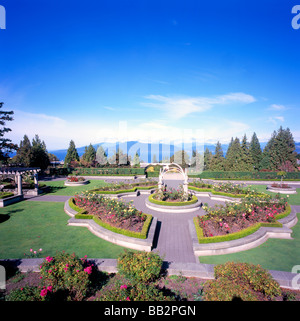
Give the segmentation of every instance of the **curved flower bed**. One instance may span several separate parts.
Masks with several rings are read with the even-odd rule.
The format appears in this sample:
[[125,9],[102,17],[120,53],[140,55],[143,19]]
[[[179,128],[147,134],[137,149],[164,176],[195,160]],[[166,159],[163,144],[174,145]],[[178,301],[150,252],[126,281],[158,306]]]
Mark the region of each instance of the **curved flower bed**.
[[199,241],[199,243],[210,243],[227,241],[243,237],[257,231],[261,226],[278,227],[282,227],[282,224],[276,221],[290,214],[291,209],[290,207],[284,198],[272,198],[268,195],[263,197],[246,197],[241,203],[237,204],[216,205],[215,207],[209,207],[205,204],[203,207],[207,214],[203,216],[197,216],[194,220]]
[[258,192],[257,192],[253,189],[249,188],[245,188],[244,184],[221,183],[213,184],[207,184],[200,180],[198,181],[195,180],[191,183],[189,183],[189,189],[192,190],[200,192],[210,192],[215,195],[220,195],[237,198],[241,198],[246,197],[246,196],[251,194],[253,196],[255,195],[259,197],[263,194]]
[[149,228],[152,220],[152,216],[139,211],[130,203],[126,203],[120,200],[112,199],[99,195],[87,193],[85,196],[84,192],[81,196],[77,195],[69,202],[70,207],[79,212],[75,217],[79,219],[92,219],[97,223],[103,227],[117,233],[137,238],[146,239]]

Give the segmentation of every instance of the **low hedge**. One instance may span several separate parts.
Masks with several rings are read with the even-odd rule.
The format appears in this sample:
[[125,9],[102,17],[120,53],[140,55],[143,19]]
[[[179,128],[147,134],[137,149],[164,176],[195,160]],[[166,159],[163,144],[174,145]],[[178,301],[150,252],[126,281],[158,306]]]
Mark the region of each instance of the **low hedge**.
[[147,217],[143,225],[142,231],[140,232],[135,232],[126,230],[119,228],[114,227],[109,224],[104,222],[100,219],[91,214],[84,214],[88,212],[74,204],[74,198],[70,198],[69,200],[69,204],[72,209],[78,212],[75,216],[76,219],[92,219],[98,224],[104,228],[118,234],[120,234],[131,237],[143,239],[147,239],[148,231],[150,227],[152,220],[152,215],[143,213]]
[[74,173],[78,175],[100,176],[130,176],[141,175],[145,175],[145,169],[143,168],[130,168],[132,167],[124,168],[120,167],[116,167],[114,168],[75,168],[73,172]]
[[108,191],[104,191],[96,189],[92,190],[89,190],[89,193],[102,194],[116,194],[132,192],[136,192],[138,190],[147,190],[156,188],[156,186],[150,186],[146,187],[135,187],[131,189],[126,190]]
[[228,196],[228,197],[237,198],[242,198],[246,196],[248,194],[236,194],[220,192],[216,191],[212,188],[198,188],[193,186],[189,186],[188,188],[195,191],[204,192],[210,192],[215,195]]
[[230,241],[242,238],[252,234],[257,231],[260,227],[282,227],[282,224],[278,222],[272,223],[257,223],[253,225],[238,232],[232,233],[225,235],[221,235],[209,237],[205,237],[204,238],[202,229],[199,225],[199,221],[198,217],[194,217],[194,223],[196,230],[199,243],[202,244],[214,243]]
[[[255,232],[261,227],[282,227],[282,224],[276,221],[275,223],[257,223],[249,227],[238,232],[232,233],[225,235],[216,236],[210,237],[205,237],[204,238],[202,229],[199,225],[199,218],[195,216],[193,220],[196,230],[199,243],[203,244],[210,243],[214,243],[234,240],[237,239],[247,236]],[[286,209],[283,213],[279,214],[276,216],[276,220],[282,219],[283,218],[287,216],[291,213],[291,208],[289,204],[288,204]]]
[[8,192],[0,192],[0,199],[3,199],[9,197],[14,196],[14,193]]
[[118,234],[120,234],[131,237],[142,239],[146,239],[148,234],[148,231],[152,221],[152,215],[143,213],[143,214],[147,216],[147,217],[145,221],[141,232],[135,232],[126,230],[119,228],[114,227],[104,222],[100,219],[94,216],[93,215],[93,220],[98,224],[104,228]]
[[193,195],[192,198],[192,200],[184,202],[171,202],[155,200],[153,197],[155,196],[155,194],[151,194],[153,195],[150,195],[148,199],[149,199],[150,202],[158,205],[169,206],[185,206],[195,204],[198,200],[198,198],[197,197]]
[[[221,172],[213,171],[205,171],[200,174],[196,175],[189,175],[189,177],[195,177],[203,179],[226,179],[249,180],[273,180],[281,178],[277,176],[277,172],[259,172],[255,171],[251,172],[246,172],[224,171],[219,171]],[[300,180],[300,172],[287,172],[285,178],[285,180]]]

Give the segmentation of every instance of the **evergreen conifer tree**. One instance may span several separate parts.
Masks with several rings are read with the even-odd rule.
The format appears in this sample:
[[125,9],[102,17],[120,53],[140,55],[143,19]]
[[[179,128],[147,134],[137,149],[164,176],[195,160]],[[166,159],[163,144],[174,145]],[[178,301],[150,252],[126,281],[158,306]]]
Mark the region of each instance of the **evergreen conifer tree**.
[[73,140],[71,140],[69,146],[68,151],[67,149],[67,154],[64,161],[64,167],[66,167],[73,161],[79,161],[79,156]]
[[254,169],[258,170],[259,168],[259,164],[262,158],[262,152],[261,147],[259,141],[255,132],[254,132],[252,137],[251,140],[249,148],[250,154],[252,158]]
[[99,146],[97,149],[96,156],[96,160],[98,164],[103,165],[107,165],[108,161],[107,159],[107,155],[104,150],[102,146]]

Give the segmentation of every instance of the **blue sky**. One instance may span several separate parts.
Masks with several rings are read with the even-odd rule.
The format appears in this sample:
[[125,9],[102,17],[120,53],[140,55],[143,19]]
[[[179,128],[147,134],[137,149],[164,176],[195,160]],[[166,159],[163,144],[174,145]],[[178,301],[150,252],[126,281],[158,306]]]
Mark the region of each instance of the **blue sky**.
[[264,0],[245,2],[231,0],[214,2],[198,1],[89,0],[83,1],[51,0],[0,0],[0,4],[6,8],[6,30],[0,30],[0,100],[5,103],[5,108],[15,110],[15,120],[9,124],[13,131],[8,136],[17,144],[25,133],[31,138],[37,133],[45,141],[49,150],[67,148],[71,138],[79,146],[105,141],[124,140],[156,141],[187,140],[193,137],[206,142],[228,142],[232,136],[242,137],[246,133],[249,139],[255,131],[262,142],[268,140],[272,132],[281,126],[290,128],[296,141],[300,141],[300,101],[299,78],[300,30],[292,29],[292,8],[300,2],[287,0],[273,1]]

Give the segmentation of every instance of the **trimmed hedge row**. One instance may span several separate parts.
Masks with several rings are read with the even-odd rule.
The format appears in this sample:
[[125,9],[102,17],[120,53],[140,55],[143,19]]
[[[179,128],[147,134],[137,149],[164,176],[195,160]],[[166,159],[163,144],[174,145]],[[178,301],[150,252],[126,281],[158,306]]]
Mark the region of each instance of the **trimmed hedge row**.
[[3,199],[9,197],[14,196],[14,193],[8,192],[0,192],[0,199]]
[[84,210],[74,204],[74,198],[70,198],[69,200],[69,204],[72,209],[78,212],[75,216],[76,219],[92,219],[99,225],[106,229],[118,234],[120,234],[131,237],[143,239],[146,239],[148,234],[149,229],[153,218],[152,215],[143,213],[147,217],[145,221],[141,232],[136,232],[125,230],[120,228],[114,227],[109,224],[102,221],[97,217],[91,214],[84,214],[88,212]]
[[237,198],[241,198],[246,196],[248,194],[235,194],[220,192],[216,191],[212,188],[198,188],[193,186],[189,186],[188,188],[195,191],[204,192],[209,192],[215,195],[228,196],[228,197]]
[[153,195],[150,195],[148,199],[149,199],[150,202],[158,205],[169,206],[185,206],[195,204],[198,200],[198,198],[197,197],[193,195],[192,198],[192,200],[184,202],[172,202],[162,201],[156,200],[153,198],[155,194],[151,194]]
[[[280,178],[277,174],[277,172],[245,172],[223,171],[217,172],[211,171],[205,171],[200,174],[194,175],[189,175],[190,178],[196,177],[194,178],[211,179],[226,179],[247,180],[275,180],[279,179],[280,181]],[[287,172],[285,178],[285,180],[300,180],[300,172]]]
[[155,186],[149,186],[145,187],[136,187],[131,189],[125,190],[109,191],[105,191],[94,189],[95,190],[90,190],[88,191],[97,194],[116,194],[132,192],[136,192],[138,190],[145,190],[154,189],[157,187]]
[[[282,224],[276,221],[275,223],[257,223],[249,227],[237,232],[228,234],[227,235],[223,235],[208,237],[204,237],[202,228],[199,225],[199,217],[194,217],[193,219],[196,230],[199,243],[202,244],[213,243],[229,241],[239,239],[247,236],[254,233],[255,232],[261,227],[282,227]],[[276,220],[281,219],[287,216],[291,213],[291,209],[290,205],[288,205],[285,211],[282,213],[276,216]]]
[[145,169],[143,168],[125,168],[120,167],[116,168],[75,168],[73,172],[73,174],[79,175],[96,176],[128,176],[141,175],[145,175]]

